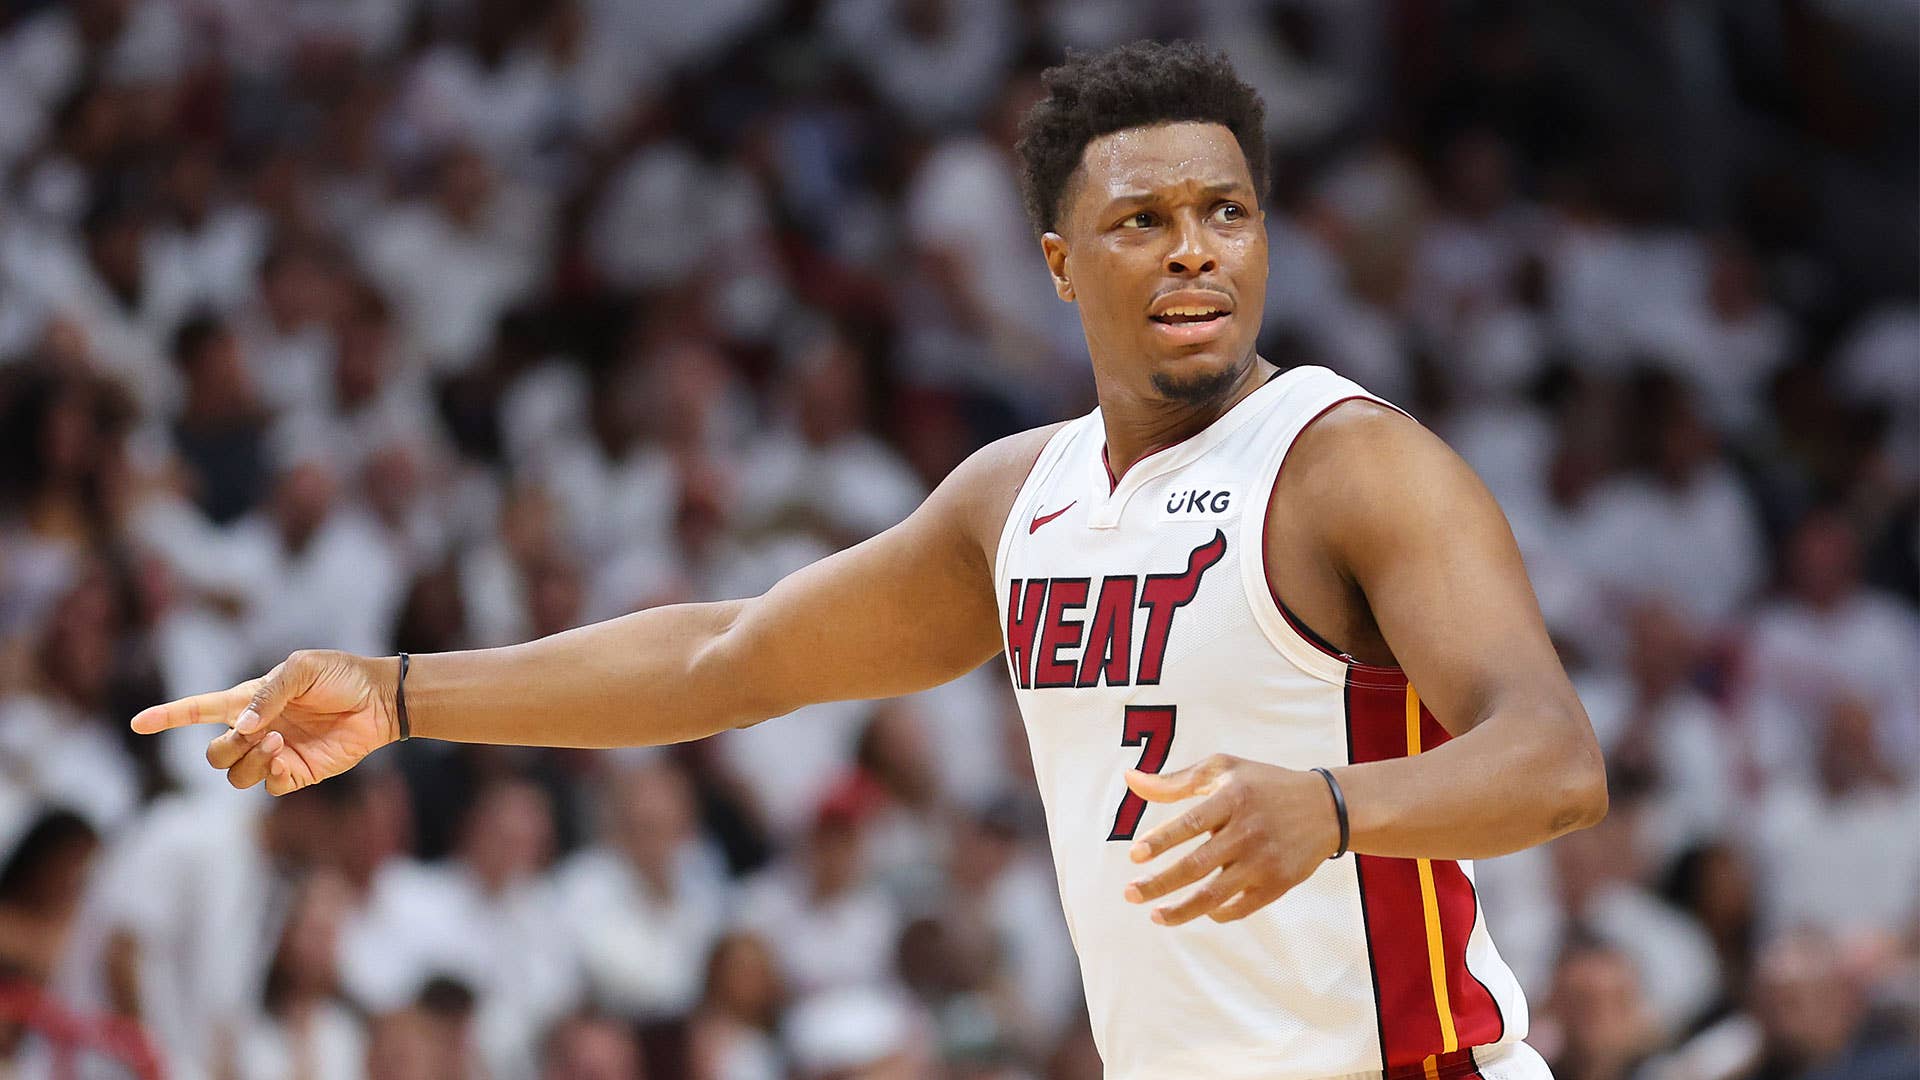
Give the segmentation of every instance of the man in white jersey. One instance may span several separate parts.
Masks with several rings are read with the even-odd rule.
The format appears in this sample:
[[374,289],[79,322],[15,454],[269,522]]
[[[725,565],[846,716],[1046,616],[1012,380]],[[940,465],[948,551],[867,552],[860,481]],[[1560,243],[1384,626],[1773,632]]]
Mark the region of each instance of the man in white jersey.
[[604,747],[690,740],[829,700],[904,695],[962,675],[1004,650],[1027,725],[1065,905],[1107,1074],[1114,1079],[1546,1078],[1546,1067],[1524,1043],[1526,1007],[1481,918],[1467,860],[1513,852],[1596,822],[1607,810],[1601,757],[1587,720],[1552,649],[1503,515],[1459,457],[1409,417],[1320,367],[1280,372],[1254,352],[1267,275],[1261,102],[1220,57],[1189,45],[1140,44],[1071,58],[1045,75],[1050,95],[1029,113],[1020,146],[1029,208],[1060,299],[1079,305],[1101,406],[1085,418],[1003,439],[971,456],[901,525],[796,573],[756,599],[654,608],[517,646],[405,658],[299,651],[258,680],[143,711],[132,723],[142,733],[200,721],[228,724],[207,753],[234,785],[284,794],[339,773],[403,734],[468,742]]

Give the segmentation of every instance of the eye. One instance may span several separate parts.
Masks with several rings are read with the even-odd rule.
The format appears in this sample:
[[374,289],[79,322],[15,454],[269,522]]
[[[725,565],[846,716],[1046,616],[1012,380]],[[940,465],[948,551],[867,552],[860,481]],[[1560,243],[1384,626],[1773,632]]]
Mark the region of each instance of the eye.
[[1157,218],[1152,212],[1142,211],[1128,216],[1119,223],[1119,227],[1124,228],[1136,229],[1150,227],[1157,222]]
[[1247,216],[1246,210],[1239,203],[1227,202],[1219,205],[1214,212],[1214,217],[1218,220],[1225,223],[1232,223],[1244,220]]

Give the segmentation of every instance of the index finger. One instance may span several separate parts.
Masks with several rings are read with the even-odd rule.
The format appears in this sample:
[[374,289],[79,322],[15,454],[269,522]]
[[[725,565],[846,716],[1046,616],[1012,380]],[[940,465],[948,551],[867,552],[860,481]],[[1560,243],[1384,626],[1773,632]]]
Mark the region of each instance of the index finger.
[[225,690],[208,692],[149,707],[136,714],[130,722],[133,731],[140,734],[152,734],[174,728],[205,723],[220,723],[231,727],[251,700],[260,680],[249,680]]
[[1129,851],[1130,858],[1136,863],[1145,862],[1198,835],[1218,829],[1227,822],[1229,815],[1227,800],[1217,795],[1205,799],[1177,817],[1156,827],[1135,841]]

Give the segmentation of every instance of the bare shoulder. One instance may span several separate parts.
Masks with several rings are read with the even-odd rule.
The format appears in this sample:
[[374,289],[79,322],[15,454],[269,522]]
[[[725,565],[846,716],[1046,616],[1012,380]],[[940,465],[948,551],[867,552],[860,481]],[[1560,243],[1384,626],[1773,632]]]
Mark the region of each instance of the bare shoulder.
[[1435,433],[1400,411],[1373,401],[1358,399],[1339,404],[1303,431],[1289,453],[1275,502],[1304,517],[1335,565],[1350,573],[1389,555],[1404,555],[1411,547],[1432,546],[1466,552],[1479,540],[1503,552],[1512,546],[1511,534],[1497,502],[1468,464]]
[[1436,434],[1401,411],[1368,399],[1356,399],[1337,404],[1304,430],[1290,450],[1276,492],[1285,498],[1274,500],[1296,512],[1307,511],[1331,526],[1363,519],[1413,521],[1434,515],[1491,510],[1498,512],[1485,488],[1464,460]]
[[1368,487],[1379,481],[1416,483],[1463,461],[1433,432],[1401,411],[1369,399],[1353,399],[1337,404],[1309,425],[1290,449],[1283,478],[1306,490],[1323,489],[1348,496],[1355,494],[1356,481]]
[[951,472],[940,485],[934,497],[964,530],[990,564],[1007,516],[1016,497],[1046,444],[1068,422],[1061,422],[1019,432],[997,440],[977,450]]

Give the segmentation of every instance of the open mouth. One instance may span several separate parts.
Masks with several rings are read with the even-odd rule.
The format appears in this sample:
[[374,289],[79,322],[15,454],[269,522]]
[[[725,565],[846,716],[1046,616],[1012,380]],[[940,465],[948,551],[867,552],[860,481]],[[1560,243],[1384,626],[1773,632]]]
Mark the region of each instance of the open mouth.
[[1150,316],[1151,320],[1163,325],[1178,326],[1210,323],[1218,320],[1230,313],[1223,309],[1210,307],[1181,307],[1172,309]]

